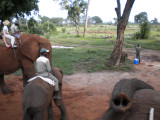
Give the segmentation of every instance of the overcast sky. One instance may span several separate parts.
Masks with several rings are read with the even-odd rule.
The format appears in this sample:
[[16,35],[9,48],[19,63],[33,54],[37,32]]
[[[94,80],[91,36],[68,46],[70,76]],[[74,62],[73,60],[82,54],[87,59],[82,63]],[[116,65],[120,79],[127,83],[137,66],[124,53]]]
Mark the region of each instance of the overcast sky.
[[[117,18],[116,13],[114,9],[114,8],[118,6],[117,5],[116,1],[118,0],[90,0],[90,6],[88,15],[91,17],[95,16],[99,16],[103,21],[104,22],[114,21],[113,20],[113,18]],[[134,16],[140,13],[141,12],[147,12],[149,21],[154,20],[152,19],[157,18],[160,23],[160,4],[160,0],[135,0],[134,4],[133,5],[129,19],[129,21],[134,22]],[[51,18],[54,17],[58,17],[67,18],[67,11],[63,10],[61,10],[59,4],[55,2],[52,0],[40,0],[39,4],[39,14],[43,16],[47,16]],[[123,10],[127,0],[120,0],[121,2],[122,12]]]

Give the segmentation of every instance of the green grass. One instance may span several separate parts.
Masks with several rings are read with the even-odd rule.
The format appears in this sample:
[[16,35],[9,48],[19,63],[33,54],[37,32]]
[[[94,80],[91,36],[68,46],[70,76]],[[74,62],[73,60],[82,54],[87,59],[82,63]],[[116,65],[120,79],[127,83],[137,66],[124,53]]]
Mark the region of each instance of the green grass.
[[[114,47],[114,45],[116,41],[116,26],[114,25],[89,25],[87,31],[99,31],[99,33],[90,32],[92,33],[87,33],[86,38],[83,38],[83,26],[80,26],[80,37],[76,37],[75,27],[71,26],[69,27],[65,27],[66,29],[66,33],[62,33],[61,29],[64,27],[57,27],[58,33],[59,34],[54,34],[50,36],[49,37],[50,42],[51,40],[52,45],[68,46],[72,46],[76,48],[70,49],[53,49],[53,60],[52,62],[54,67],[59,67],[63,70],[64,74],[73,74],[73,73],[81,71],[86,72],[92,72],[106,70],[117,70],[112,67],[108,69],[105,65],[106,60],[109,58]],[[124,35],[124,41],[131,45],[124,44],[124,47],[132,47],[138,43],[142,46],[143,49],[145,49],[160,50],[160,26],[153,26],[151,27],[151,31],[150,38],[145,40],[136,40],[132,39],[133,34],[139,30],[139,26],[137,25],[129,25],[128,27],[127,25]],[[120,65],[120,69],[118,70],[127,71],[132,71],[133,69],[133,62],[128,59],[125,63],[121,63]],[[13,74],[21,74],[20,70],[19,71]]]
[[53,66],[60,67],[66,75],[67,74],[72,74],[75,72],[73,71],[77,71],[86,70],[84,71],[92,72],[102,70],[106,69],[105,68],[105,62],[107,58],[110,55],[111,51],[107,51],[104,49],[85,48],[84,48],[79,47],[72,49],[53,49],[53,62],[52,60]]

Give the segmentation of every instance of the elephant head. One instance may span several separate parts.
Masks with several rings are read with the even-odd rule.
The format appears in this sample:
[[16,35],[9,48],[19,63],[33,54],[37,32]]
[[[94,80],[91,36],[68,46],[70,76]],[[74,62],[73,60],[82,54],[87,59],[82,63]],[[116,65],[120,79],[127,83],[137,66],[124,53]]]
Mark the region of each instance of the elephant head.
[[52,65],[52,49],[50,41],[46,39],[36,35],[31,35],[26,34],[22,35],[22,45],[20,46],[21,60],[20,58],[21,62],[23,75],[24,85],[24,87],[27,83],[26,84],[27,79],[28,79],[34,76],[35,74],[35,70],[34,63],[39,56],[40,54],[40,50],[41,48],[45,48],[49,50],[50,51],[48,55],[49,56],[47,56],[50,61],[51,67]]
[[[43,120],[52,120],[54,119],[52,107],[52,96],[54,91],[54,87],[41,79],[42,78],[36,78],[36,79],[28,83],[25,87],[23,93],[22,103],[23,105],[23,111],[24,115],[23,116],[23,120],[33,120],[31,119],[37,120],[41,120],[43,117]],[[61,120],[68,120],[65,107],[62,99],[59,100],[54,100],[57,107],[59,107],[59,108],[61,112]],[[55,76],[59,81],[62,85],[63,74],[62,70],[59,68],[56,68],[52,69],[52,74],[53,72]],[[60,86],[60,93],[62,93],[62,86]]]
[[[152,101],[155,101],[151,99],[147,105],[145,102],[140,102],[137,97],[141,97],[141,101],[146,101],[147,91],[146,94],[139,93],[139,91],[144,90],[148,90],[155,91],[152,86],[142,81],[135,78],[132,79],[123,79],[118,82],[115,86],[112,93],[112,97],[110,101],[110,106],[109,108],[100,119],[101,120],[131,120],[132,117],[132,120],[148,120],[146,119],[141,119],[137,118],[137,112],[144,114],[140,111],[145,111],[141,109],[137,109],[136,107],[133,107],[138,104],[140,106],[142,106],[142,108],[147,106],[148,108],[153,106],[149,106]],[[156,105],[158,105],[159,101],[157,101]],[[160,95],[159,94],[158,99],[160,99]],[[148,112],[150,111],[145,110]],[[131,115],[135,114],[134,115],[134,116]],[[144,117],[146,115],[145,113]],[[159,111],[160,113],[160,108]],[[149,95],[148,96],[149,98]]]
[[27,80],[32,77],[35,76],[36,71],[35,68],[34,63],[40,54],[40,50],[41,48],[45,48],[49,50],[50,51],[48,57],[48,58],[50,61],[51,67],[52,65],[52,49],[50,41],[37,35],[35,35],[23,34],[21,37],[21,44],[16,43],[18,47],[15,49],[10,49],[6,50],[5,47],[0,47],[0,57],[2,62],[0,64],[0,86],[4,94],[7,94],[11,92],[6,85],[4,81],[4,75],[10,74],[16,71],[20,68],[22,69],[23,77],[23,85],[24,87],[27,83]]

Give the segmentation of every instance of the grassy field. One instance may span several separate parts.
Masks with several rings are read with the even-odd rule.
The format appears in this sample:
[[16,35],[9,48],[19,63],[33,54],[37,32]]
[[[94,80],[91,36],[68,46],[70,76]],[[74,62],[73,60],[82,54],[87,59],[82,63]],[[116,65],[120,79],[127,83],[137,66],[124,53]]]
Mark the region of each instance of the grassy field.
[[[107,68],[105,65],[106,60],[109,58],[114,47],[114,45],[116,41],[116,26],[112,25],[90,25],[87,30],[88,32],[85,39],[81,36],[83,36],[83,27],[80,27],[80,37],[76,37],[75,29],[76,28],[71,26],[69,27],[57,27],[58,32],[49,36],[46,37],[51,41],[52,45],[58,45],[62,46],[75,47],[72,49],[65,49],[67,48],[61,49],[53,48],[53,60],[52,62],[54,67],[59,67],[63,70],[64,74],[73,74],[73,73],[81,71],[86,72],[92,72],[106,70],[116,70],[112,68]],[[143,49],[145,49],[160,50],[160,26],[153,26],[151,27],[151,31],[150,38],[145,40],[135,40],[132,38],[133,34],[139,30],[139,26],[137,25],[128,25],[125,31],[124,40],[126,44],[124,44],[124,47],[132,47],[138,43],[142,46]],[[118,70],[128,71],[132,70],[133,61],[127,60],[126,62],[120,65],[120,69]],[[66,29],[66,33],[62,33],[62,28]]]

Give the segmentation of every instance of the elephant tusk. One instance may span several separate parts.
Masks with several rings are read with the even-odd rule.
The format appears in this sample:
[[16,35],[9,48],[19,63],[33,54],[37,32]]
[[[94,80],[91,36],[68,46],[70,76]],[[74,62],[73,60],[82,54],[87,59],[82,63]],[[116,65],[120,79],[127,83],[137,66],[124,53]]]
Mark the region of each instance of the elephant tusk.
[[154,108],[152,108],[150,109],[149,120],[154,120]]

